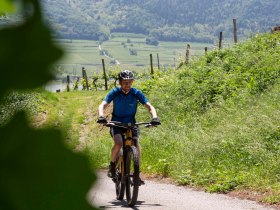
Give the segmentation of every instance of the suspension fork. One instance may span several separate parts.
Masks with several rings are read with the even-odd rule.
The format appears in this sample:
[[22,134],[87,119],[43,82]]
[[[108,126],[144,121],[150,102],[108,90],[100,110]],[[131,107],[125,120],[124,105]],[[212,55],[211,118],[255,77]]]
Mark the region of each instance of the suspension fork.
[[[134,145],[134,143],[132,137],[132,131],[131,129],[127,129],[127,130],[125,134],[124,136],[123,134],[123,158],[124,168],[123,166],[124,170],[124,174],[123,178],[125,179],[126,178],[130,175],[127,172],[127,168],[126,164],[127,156],[128,155],[127,152],[128,148],[132,148],[130,147]],[[124,181],[126,180],[122,180]]]

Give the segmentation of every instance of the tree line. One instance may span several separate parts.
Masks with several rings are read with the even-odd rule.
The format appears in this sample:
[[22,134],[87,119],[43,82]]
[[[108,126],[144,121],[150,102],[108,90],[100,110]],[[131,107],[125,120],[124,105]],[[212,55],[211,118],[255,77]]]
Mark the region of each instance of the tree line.
[[150,0],[146,1],[138,0],[120,0],[116,1],[110,0],[103,1],[79,0],[66,0],[62,1],[54,0],[43,0],[46,17],[47,22],[52,25],[56,32],[56,36],[67,38],[80,39],[87,39],[104,41],[110,38],[110,34],[114,32],[123,32],[140,33],[158,40],[171,41],[211,42],[214,36],[218,35],[220,31],[223,31],[225,37],[231,37],[232,33],[232,27],[231,20],[236,17],[238,21],[238,32],[240,37],[249,37],[251,33],[267,31],[273,26],[278,25],[280,5],[277,0],[268,0],[264,1],[254,0],[245,1],[239,0],[233,2],[229,2],[225,0],[204,0],[200,1],[188,0]]

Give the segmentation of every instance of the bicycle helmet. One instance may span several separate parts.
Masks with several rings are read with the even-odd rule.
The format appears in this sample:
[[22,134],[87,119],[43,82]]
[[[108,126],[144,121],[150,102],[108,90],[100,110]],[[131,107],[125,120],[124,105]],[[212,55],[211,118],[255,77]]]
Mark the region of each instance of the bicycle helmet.
[[123,70],[123,71],[119,73],[119,80],[134,80],[134,75],[131,71],[127,70]]

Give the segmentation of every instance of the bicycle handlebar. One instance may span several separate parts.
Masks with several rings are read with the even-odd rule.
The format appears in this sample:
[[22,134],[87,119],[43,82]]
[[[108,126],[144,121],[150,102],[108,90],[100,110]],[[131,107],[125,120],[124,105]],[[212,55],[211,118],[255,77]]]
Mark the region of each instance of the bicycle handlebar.
[[145,127],[156,127],[149,122],[145,122],[133,123],[125,123],[114,121],[109,121],[105,124],[102,124],[108,127],[118,127],[127,128],[131,128],[135,126],[141,125],[145,125]]

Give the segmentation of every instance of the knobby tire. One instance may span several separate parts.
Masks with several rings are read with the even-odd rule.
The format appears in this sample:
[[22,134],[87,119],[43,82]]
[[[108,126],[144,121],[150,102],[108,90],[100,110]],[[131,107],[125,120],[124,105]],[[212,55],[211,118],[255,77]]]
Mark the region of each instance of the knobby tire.
[[128,150],[126,160],[126,175],[128,175],[126,178],[126,184],[125,182],[126,188],[126,195],[128,206],[132,207],[136,204],[137,200],[139,187],[140,183],[139,174],[140,172],[139,167],[138,151],[136,147],[134,146],[133,146],[129,149]]

